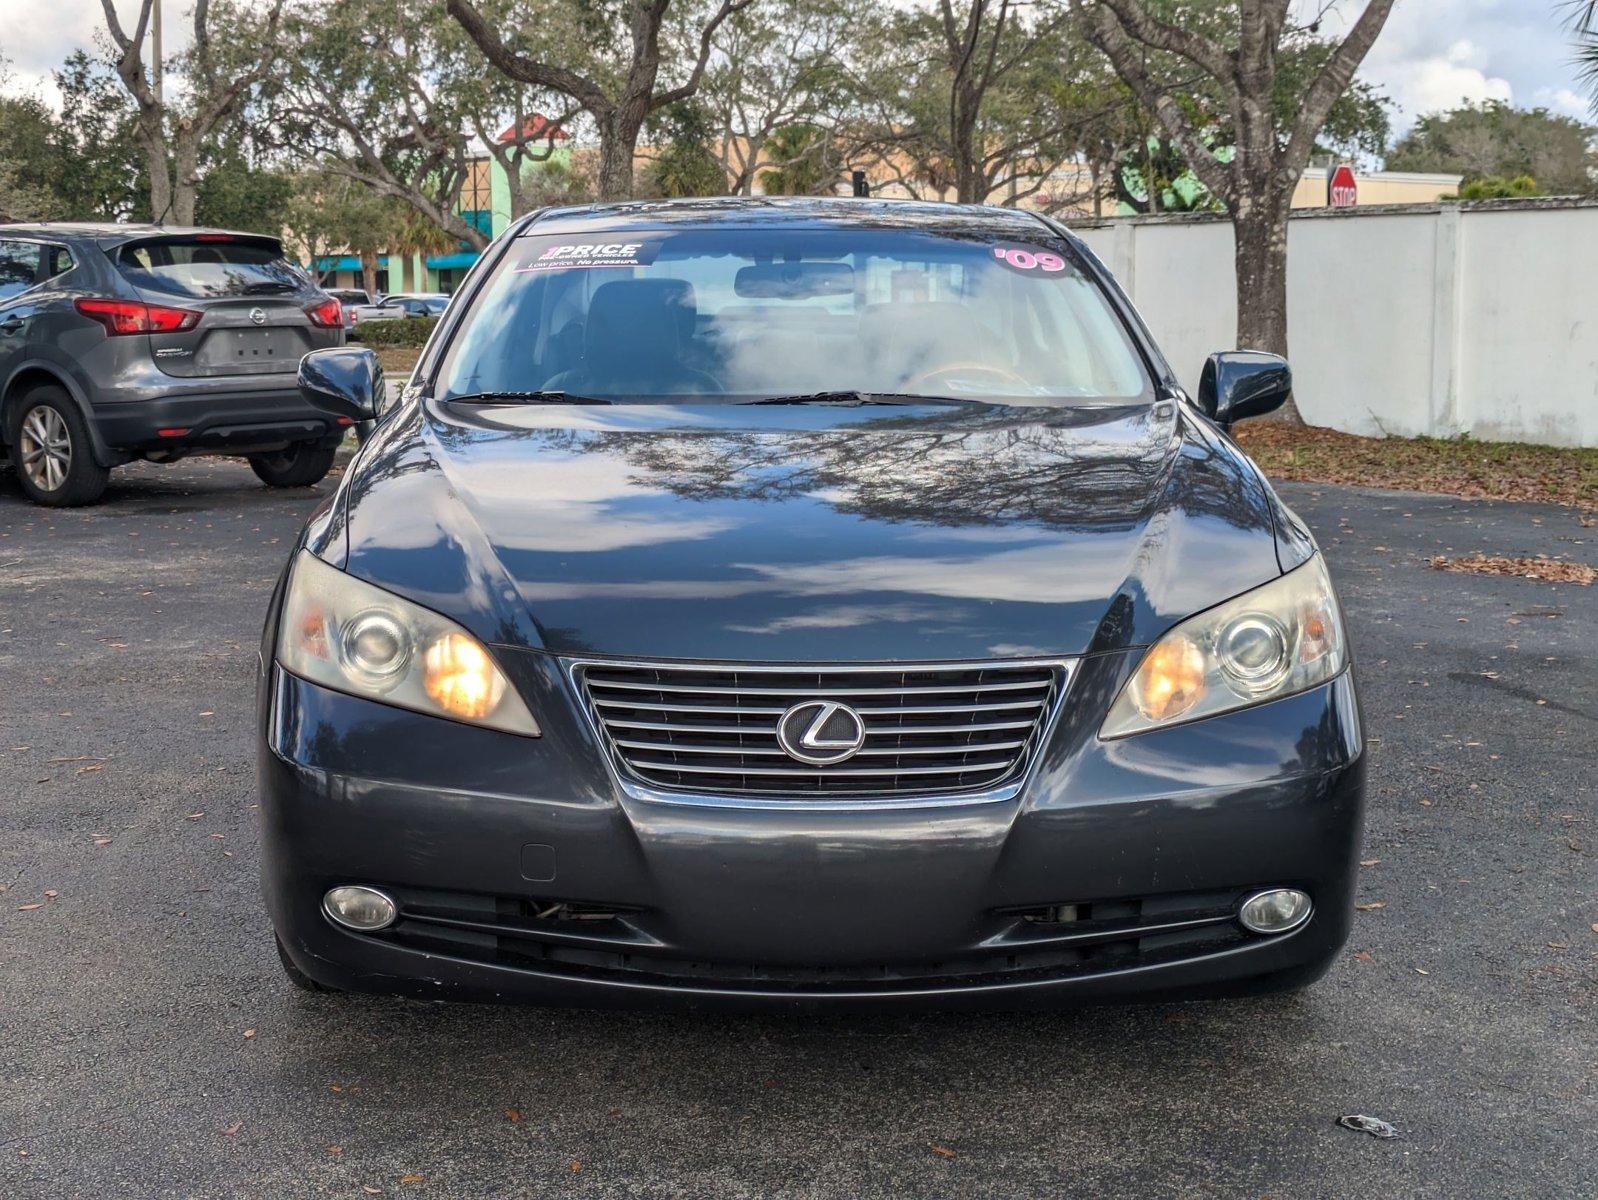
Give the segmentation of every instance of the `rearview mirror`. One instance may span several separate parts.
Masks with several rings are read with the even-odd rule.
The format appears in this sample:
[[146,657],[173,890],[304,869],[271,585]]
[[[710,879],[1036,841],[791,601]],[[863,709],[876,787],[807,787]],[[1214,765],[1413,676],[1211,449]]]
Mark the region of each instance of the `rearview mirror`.
[[307,402],[321,410],[357,421],[375,420],[383,406],[385,387],[383,372],[375,352],[365,347],[336,347],[309,352],[301,359],[297,379],[299,390]]
[[1199,386],[1197,402],[1202,411],[1224,427],[1239,419],[1265,414],[1282,406],[1292,395],[1291,369],[1285,359],[1276,355],[1253,351],[1233,351],[1212,354],[1206,361]]
[[854,289],[854,270],[850,264],[826,261],[797,261],[753,264],[739,269],[735,276],[735,294],[741,298],[801,299],[851,294]]

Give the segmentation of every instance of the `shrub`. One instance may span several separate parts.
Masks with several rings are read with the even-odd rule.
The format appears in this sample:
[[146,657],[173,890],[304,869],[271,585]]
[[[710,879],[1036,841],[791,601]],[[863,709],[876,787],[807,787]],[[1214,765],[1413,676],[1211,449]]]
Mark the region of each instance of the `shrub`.
[[1459,190],[1459,198],[1463,200],[1478,200],[1532,197],[1544,194],[1534,178],[1528,175],[1519,175],[1508,179],[1495,175],[1488,175],[1464,183]]
[[354,328],[353,332],[356,338],[368,346],[391,346],[422,347],[439,321],[435,318],[404,318],[363,321]]

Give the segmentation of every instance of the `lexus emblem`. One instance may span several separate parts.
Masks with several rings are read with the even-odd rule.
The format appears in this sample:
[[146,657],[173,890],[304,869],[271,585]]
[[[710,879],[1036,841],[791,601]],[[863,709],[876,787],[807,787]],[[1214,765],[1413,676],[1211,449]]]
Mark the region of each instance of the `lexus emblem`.
[[866,733],[863,719],[855,710],[845,705],[830,701],[810,700],[793,705],[778,719],[777,736],[780,747],[793,759],[807,764],[821,766],[839,763],[857,754],[864,742]]
[[264,325],[267,319],[267,315],[263,309],[259,307],[253,307],[249,313],[249,317],[252,322],[257,325]]

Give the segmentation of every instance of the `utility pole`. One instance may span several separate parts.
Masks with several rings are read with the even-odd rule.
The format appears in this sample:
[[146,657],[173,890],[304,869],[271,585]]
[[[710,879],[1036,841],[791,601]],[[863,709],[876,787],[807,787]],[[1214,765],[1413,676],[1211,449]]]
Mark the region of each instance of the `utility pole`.
[[163,100],[162,0],[153,0],[151,23],[152,47],[152,87],[156,101],[159,105]]

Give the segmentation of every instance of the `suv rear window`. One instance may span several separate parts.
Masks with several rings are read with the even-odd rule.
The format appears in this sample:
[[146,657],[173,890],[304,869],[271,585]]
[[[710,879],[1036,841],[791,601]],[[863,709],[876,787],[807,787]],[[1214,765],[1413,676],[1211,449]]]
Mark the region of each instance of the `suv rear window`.
[[121,274],[139,290],[189,298],[202,298],[293,293],[310,287],[309,280],[300,269],[283,257],[281,250],[272,244],[191,239],[171,239],[125,245],[116,254],[115,262]]

